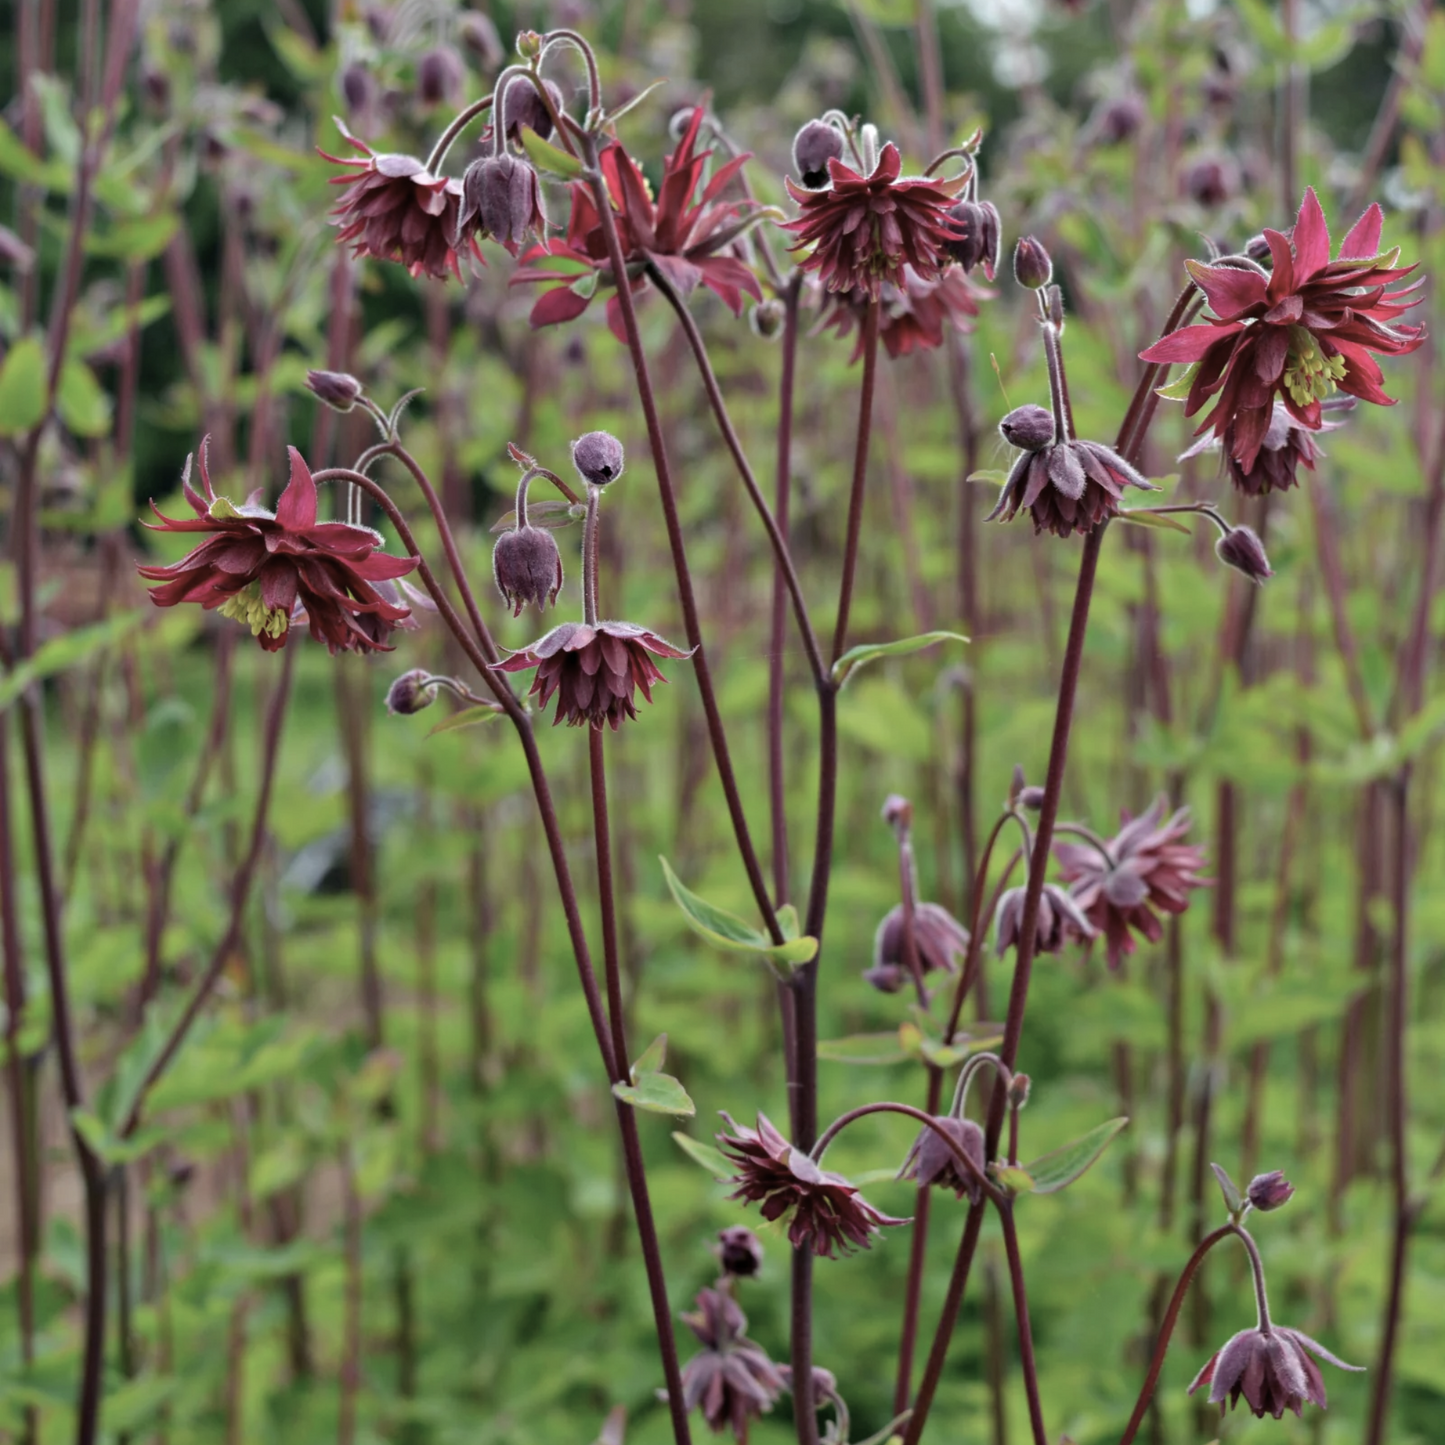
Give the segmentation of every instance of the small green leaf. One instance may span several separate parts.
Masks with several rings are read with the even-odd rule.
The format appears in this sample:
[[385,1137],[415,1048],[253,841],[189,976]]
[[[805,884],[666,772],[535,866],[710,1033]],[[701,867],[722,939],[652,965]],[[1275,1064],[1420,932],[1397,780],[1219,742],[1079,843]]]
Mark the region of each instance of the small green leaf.
[[[585,516],[585,507],[579,504],[573,504],[564,499],[545,499],[535,501],[529,500],[527,509],[529,525],[540,528],[557,529],[565,527]],[[494,535],[514,529],[516,524],[516,509],[510,509],[489,529]]]
[[1219,1164],[1211,1162],[1210,1167],[1216,1177],[1228,1211],[1233,1215],[1239,1213],[1243,1206],[1243,1198],[1228,1172]]
[[1188,398],[1199,363],[1195,362],[1189,364],[1172,382],[1156,388],[1156,394],[1163,399],[1177,401],[1184,401]]
[[564,180],[575,180],[582,176],[584,167],[578,158],[544,140],[528,126],[522,126],[521,131],[522,144],[533,165],[539,170],[545,171]]
[[475,727],[494,721],[502,715],[502,708],[489,704],[482,704],[460,710],[432,727],[428,732],[429,736]]
[[649,1072],[641,1075],[637,1082],[632,1084],[616,1083],[612,1086],[613,1095],[620,1100],[645,1111],[691,1118],[695,1113],[695,1106],[679,1081],[672,1076],[659,1072]]
[[1011,1194],[1016,1195],[1031,1192],[1038,1192],[1035,1180],[1027,1170],[1018,1166],[1005,1166],[992,1167],[991,1172],[995,1181]]
[[1115,514],[1115,520],[1146,527],[1177,532],[1190,535],[1189,527],[1179,522],[1174,516],[1150,511],[1145,509],[1122,510]]
[[47,363],[44,345],[38,337],[26,336],[11,347],[0,366],[0,436],[14,437],[29,432],[44,419],[48,408],[47,385]]
[[696,1163],[712,1174],[714,1178],[722,1182],[731,1181],[737,1170],[718,1149],[694,1139],[680,1131],[673,1131],[672,1137],[679,1147]]
[[667,1034],[663,1033],[657,1037],[631,1067],[631,1078],[636,1083],[642,1076],[660,1072],[665,1064],[667,1044]]
[[817,953],[817,941],[811,937],[790,939],[775,946],[767,935],[751,927],[741,919],[694,894],[680,882],[664,857],[659,857],[670,892],[694,932],[723,951],[758,955],[785,970],[810,961]]
[[818,1059],[857,1065],[886,1065],[906,1060],[909,1056],[900,1040],[897,1030],[888,1032],[857,1034],[833,1040],[821,1041],[817,1044]]
[[1090,1168],[1129,1121],[1127,1116],[1121,1116],[1101,1125],[1067,1145],[1028,1163],[1024,1168],[1032,1180],[1032,1193],[1048,1194],[1060,1191],[1076,1180]]
[[56,407],[61,420],[74,435],[82,437],[99,437],[108,434],[111,422],[111,400],[85,362],[73,359],[67,361],[62,369],[57,388]]
[[841,686],[855,669],[881,657],[905,655],[921,650],[937,643],[950,640],[966,644],[969,640],[965,635],[947,631],[933,631],[889,643],[875,644],[861,644],[850,649],[835,662],[832,669],[832,678]]

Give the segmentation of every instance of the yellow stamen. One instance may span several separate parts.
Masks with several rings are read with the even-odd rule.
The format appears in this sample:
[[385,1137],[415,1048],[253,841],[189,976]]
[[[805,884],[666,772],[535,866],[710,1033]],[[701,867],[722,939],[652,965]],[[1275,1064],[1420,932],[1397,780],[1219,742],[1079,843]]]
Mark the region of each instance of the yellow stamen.
[[1282,383],[1298,406],[1305,407],[1328,398],[1346,374],[1345,359],[1340,355],[1326,357],[1313,334],[1305,327],[1293,325],[1290,329],[1290,343]]
[[274,639],[283,635],[289,626],[289,614],[283,607],[269,607],[261,600],[259,584],[253,583],[232,596],[218,609],[219,613],[248,627],[253,637],[264,635]]

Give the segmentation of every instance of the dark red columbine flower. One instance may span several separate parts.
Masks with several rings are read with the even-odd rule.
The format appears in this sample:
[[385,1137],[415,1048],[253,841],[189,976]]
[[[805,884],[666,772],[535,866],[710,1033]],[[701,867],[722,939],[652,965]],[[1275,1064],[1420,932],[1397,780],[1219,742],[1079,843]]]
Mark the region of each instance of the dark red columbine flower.
[[1394,324],[1420,298],[1412,295],[1420,283],[1395,291],[1386,289],[1415,269],[1395,266],[1399,250],[1380,254],[1382,210],[1373,204],[1346,235],[1337,258],[1330,261],[1330,233],[1313,188],[1306,191],[1291,238],[1271,229],[1264,232],[1274,264],[1270,274],[1244,259],[1221,265],[1185,263],[1213,313],[1205,322],[1177,329],[1140,354],[1145,361],[1195,363],[1185,409],[1190,417],[1213,402],[1198,430],[1213,429],[1247,473],[1252,470],[1272,420],[1276,396],[1299,424],[1312,430],[1321,426],[1321,402],[1337,388],[1363,400],[1390,405],[1374,355],[1403,355],[1416,349],[1424,339],[1424,327]]
[[[980,313],[980,301],[991,297],[994,293],[976,288],[959,267],[951,268],[932,281],[924,281],[911,266],[904,266],[902,286],[886,283],[880,289],[880,338],[889,356],[894,358],[941,346],[949,329],[965,335],[973,331],[973,321]],[[862,354],[861,326],[870,296],[860,289],[835,297],[821,324],[841,337],[850,333],[856,325],[860,334],[850,361],[856,362]]]
[[397,595],[389,583],[414,569],[418,560],[381,553],[382,538],[368,528],[317,520],[317,490],[308,467],[297,450],[290,447],[290,479],[273,514],[260,505],[255,494],[241,507],[214,493],[207,469],[207,440],[201,445],[199,469],[204,495],[191,486],[189,457],[181,485],[196,519],[171,519],[152,508],[160,519],[159,532],[207,534],[198,547],[173,565],[138,567],[142,577],[165,584],[151,589],[151,601],[162,607],[190,601],[247,625],[264,650],[277,651],[285,646],[302,607],[312,636],[332,652],[389,650],[388,634],[412,615],[407,607],[388,599]]
[[705,1348],[682,1369],[683,1404],[687,1411],[699,1408],[709,1428],[718,1433],[730,1427],[739,1445],[746,1445],[750,1420],[768,1412],[787,1385],[784,1375],[762,1348],[746,1337],[747,1318],[735,1300],[720,1290],[702,1289],[697,1296],[697,1312],[681,1316]]
[[529,695],[540,695],[540,705],[545,709],[555,692],[558,698],[554,727],[565,720],[570,727],[586,724],[599,728],[606,722],[615,732],[624,716],[636,718],[635,694],[638,687],[650,703],[652,684],[667,681],[652,661],[652,657],[683,658],[690,656],[644,628],[621,622],[577,623],[568,621],[551,630],[537,642],[498,665],[501,671],[514,672],[538,668]]
[[[1092,940],[1096,931],[1070,893],[1054,883],[1044,883],[1035,929],[1035,953],[1056,953],[1071,942]],[[1026,888],[1016,887],[1005,892],[997,906],[995,944],[999,956],[1020,940],[1026,894]]]
[[[1289,489],[1297,484],[1297,467],[1302,464],[1311,471],[1324,452],[1314,439],[1320,434],[1339,429],[1341,423],[1324,421],[1314,430],[1302,427],[1281,402],[1275,400],[1269,423],[1254,461],[1247,469],[1235,454],[1235,429],[1233,423],[1227,424],[1222,440],[1207,433],[1179,457],[1181,461],[1199,455],[1215,446],[1222,446],[1226,470],[1234,487],[1243,494],[1255,496]],[[1348,410],[1356,405],[1354,397],[1333,397],[1321,403],[1321,412]]]
[[1204,863],[1203,849],[1182,841],[1190,825],[1190,810],[1182,807],[1165,820],[1166,799],[1162,792],[1144,814],[1132,820],[1126,812],[1121,830],[1107,845],[1107,860],[1093,843],[1054,843],[1054,850],[1076,903],[1096,930],[1105,934],[1108,966],[1115,969],[1137,946],[1130,929],[1154,943],[1162,937],[1163,925],[1154,909],[1179,915],[1187,908],[1190,890],[1212,884],[1198,875]]
[[[665,159],[661,186],[655,203],[642,171],[617,141],[602,150],[599,165],[611,200],[631,289],[637,294],[646,286],[645,266],[650,260],[684,296],[701,283],[718,295],[736,316],[741,314],[744,293],[760,301],[758,280],[731,249],[749,224],[753,202],[720,199],[750,156],[741,154],[722,165],[698,193],[711,152],[695,149],[706,109],[698,105],[677,148]],[[565,241],[527,251],[512,284],[543,283],[551,285],[531,309],[531,325],[538,327],[572,320],[586,310],[598,285],[615,286],[602,225],[587,183],[571,183],[571,208]],[[608,324],[619,340],[626,340],[616,295],[608,301]]]
[[727,1113],[722,1114],[732,1133],[716,1135],[725,1155],[740,1169],[732,1181],[740,1186],[730,1198],[760,1203],[762,1216],[770,1222],[790,1213],[788,1237],[795,1248],[806,1248],[823,1257],[832,1257],[836,1248],[847,1254],[852,1247],[867,1248],[880,1226],[908,1223],[884,1215],[862,1198],[855,1186],[842,1176],[822,1169],[808,1154],[793,1147],[760,1112],[756,1130],[737,1125]]
[[949,263],[948,242],[963,240],[963,229],[948,211],[966,183],[964,175],[948,182],[925,177],[900,178],[901,157],[895,144],[886,144],[872,173],[866,177],[834,158],[827,162],[832,184],[825,190],[808,190],[786,181],[789,193],[801,208],[801,217],[783,227],[801,237],[793,252],[812,248],[799,264],[804,271],[816,271],[827,292],[861,291],[877,299],[884,283],[904,287],[904,266],[911,266],[921,280],[935,281]]
[[474,241],[489,237],[517,257],[521,245],[530,234],[545,250],[547,222],[539,181],[535,170],[526,159],[503,152],[479,158],[467,167],[462,180],[462,200],[458,217],[458,243],[468,238]]
[[[461,180],[431,174],[417,157],[400,154],[374,152],[338,121],[343,138],[364,156],[347,159],[320,153],[333,163],[354,168],[351,174],[332,178],[332,184],[349,187],[332,212],[333,223],[340,227],[338,240],[352,245],[352,255],[399,262],[415,277],[423,274],[440,280],[454,274],[460,281],[457,226],[462,193]],[[482,258],[474,239],[467,240],[468,248],[480,263]]]
[[[921,901],[914,908],[914,939],[920,968],[925,975],[936,970],[955,972],[956,960],[965,956],[969,943],[969,931],[939,904]],[[895,993],[911,980],[905,953],[905,924],[903,907],[899,903],[886,914],[876,930],[872,966],[863,977],[882,992]]]
[[1189,1388],[1190,1395],[1209,1384],[1208,1403],[1218,1404],[1223,1415],[1227,1402],[1236,1407],[1241,1396],[1257,1419],[1268,1413],[1278,1420],[1288,1408],[1300,1417],[1302,1404],[1308,1401],[1325,1408],[1328,1403],[1323,1379],[1311,1353],[1345,1371],[1359,1372],[1363,1369],[1341,1361],[1316,1341],[1296,1330],[1271,1325],[1238,1332],[1206,1363]]
[[985,1168],[985,1140],[983,1130],[972,1120],[947,1116],[938,1118],[938,1123],[978,1169],[977,1175],[961,1163],[954,1152],[931,1126],[923,1126],[897,1176],[901,1179],[914,1179],[922,1189],[933,1186],[951,1189],[959,1199],[967,1197],[971,1203],[978,1203],[982,1196],[981,1176]]

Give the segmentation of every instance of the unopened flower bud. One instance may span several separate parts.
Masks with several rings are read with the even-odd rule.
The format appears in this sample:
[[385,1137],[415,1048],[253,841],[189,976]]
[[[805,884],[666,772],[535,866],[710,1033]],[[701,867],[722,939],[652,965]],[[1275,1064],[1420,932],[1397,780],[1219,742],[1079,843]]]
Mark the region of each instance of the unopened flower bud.
[[1181,181],[1186,194],[1199,205],[1210,208],[1221,206],[1235,193],[1240,183],[1238,169],[1232,161],[1216,157],[1206,157],[1196,161],[1187,168]]
[[1019,284],[1030,289],[1037,290],[1049,284],[1053,273],[1051,258],[1041,243],[1033,236],[1024,236],[1017,244],[1014,257],[1014,275]]
[[494,546],[493,555],[494,579],[499,591],[517,617],[529,602],[540,611],[554,603],[563,583],[563,567],[557,543],[550,531],[527,525],[502,534]]
[[360,116],[369,112],[376,99],[377,87],[375,79],[366,67],[358,63],[352,63],[343,69],[339,82],[342,97],[349,115]]
[[1119,144],[1131,138],[1140,128],[1147,112],[1144,101],[1137,94],[1126,94],[1104,102],[1096,113],[1095,128],[1100,139],[1107,144]]
[[1021,764],[1015,763],[1012,773],[1008,795],[1008,804],[1010,808],[1016,806],[1018,798],[1026,786],[1026,776]]
[[[951,1189],[960,1198],[966,1197],[976,1204],[982,1195],[981,1177],[985,1167],[985,1140],[982,1128],[972,1120],[946,1116],[937,1118],[936,1123],[948,1135],[947,1140],[933,1126],[926,1126],[921,1130],[900,1171],[899,1178],[911,1178],[924,1188],[932,1186]],[[971,1169],[959,1159],[955,1145],[977,1168]]]
[[844,139],[840,131],[830,123],[816,119],[808,122],[798,131],[793,143],[793,159],[795,168],[804,187],[816,190],[825,188],[830,182],[828,161],[843,158]]
[[459,54],[451,46],[442,45],[427,51],[417,63],[416,76],[417,95],[422,104],[429,106],[454,102],[459,96],[465,83],[465,66]]
[[1042,807],[1045,795],[1045,789],[1037,785],[1030,785],[1022,789],[1018,797],[1018,805],[1031,811],[1039,811]]
[[[554,128],[550,112],[534,84],[522,77],[515,77],[507,84],[504,103],[506,135],[508,140],[520,143],[522,126],[528,128],[545,140],[552,134]],[[559,86],[550,80],[543,82],[556,110],[560,114],[566,102]]]
[[363,396],[363,385],[351,374],[324,370],[311,370],[307,372],[306,386],[321,401],[338,412],[348,413]]
[[1029,1099],[1031,1088],[1031,1077],[1025,1073],[1014,1073],[1008,1088],[1008,1097],[1009,1107],[1016,1110],[1024,1107]]
[[1216,542],[1215,550],[1221,561],[1241,572],[1251,580],[1260,583],[1272,576],[1273,572],[1260,539],[1252,529],[1246,526],[1233,527]]
[[1055,442],[1055,430],[1053,414],[1046,408],[1035,404],[1025,404],[1009,412],[1000,422],[999,431],[1010,445],[1026,451],[1038,451]]
[[592,431],[572,443],[572,458],[574,466],[581,477],[591,485],[602,486],[613,481],[622,474],[624,467],[624,453],[622,445],[615,437],[604,431]]
[[457,18],[457,35],[464,47],[474,55],[480,64],[489,69],[499,68],[506,56],[496,26],[491,17],[479,11],[465,10]]
[[754,306],[749,313],[749,323],[753,333],[762,339],[772,339],[779,335],[783,327],[785,319],[785,309],[782,303],[775,299],[768,299]]
[[998,264],[1001,242],[1001,223],[997,210],[989,201],[961,201],[947,211],[948,217],[964,234],[945,242],[944,250],[968,273],[980,265],[989,281],[993,279]]
[[530,61],[539,57],[543,47],[543,37],[533,30],[519,32],[516,39],[516,52],[523,60]]
[[909,800],[897,794],[891,794],[886,799],[881,811],[882,819],[896,831],[909,829],[912,821],[912,806]]
[[437,696],[437,681],[424,669],[414,669],[400,675],[391,683],[386,696],[386,706],[389,714],[407,716],[417,713],[432,705]]
[[763,1248],[756,1235],[744,1226],[731,1226],[721,1230],[718,1236],[717,1253],[724,1274],[744,1278],[750,1278],[756,1275],[763,1259]]
[[371,37],[377,45],[386,46],[389,42],[395,21],[395,13],[391,7],[374,5],[366,8],[362,14]]
[[1255,1176],[1248,1185],[1247,1196],[1250,1203],[1256,1210],[1265,1212],[1280,1208],[1289,1201],[1295,1191],[1281,1171],[1276,1170]]

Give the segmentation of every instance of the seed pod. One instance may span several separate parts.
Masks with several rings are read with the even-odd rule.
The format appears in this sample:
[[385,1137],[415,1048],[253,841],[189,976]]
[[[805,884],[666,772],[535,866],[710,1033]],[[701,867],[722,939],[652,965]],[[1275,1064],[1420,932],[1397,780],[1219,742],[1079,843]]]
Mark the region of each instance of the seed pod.
[[1026,404],[1011,411],[1001,421],[999,429],[1005,440],[1011,445],[1026,451],[1037,451],[1053,443],[1055,439],[1054,417],[1048,409],[1035,404]]

